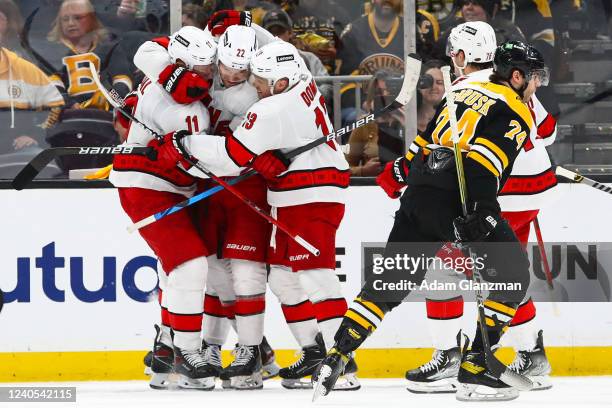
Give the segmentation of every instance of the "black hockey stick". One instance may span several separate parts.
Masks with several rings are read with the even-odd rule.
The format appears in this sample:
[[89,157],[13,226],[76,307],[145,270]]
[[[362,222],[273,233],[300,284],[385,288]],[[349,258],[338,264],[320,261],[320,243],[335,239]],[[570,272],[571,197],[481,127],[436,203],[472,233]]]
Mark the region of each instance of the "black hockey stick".
[[[392,103],[369,115],[345,126],[321,138],[315,140],[303,146],[286,153],[285,156],[290,159],[313,148],[349,133],[355,129],[359,128],[373,122],[376,118],[394,111],[406,105],[410,100],[414,94],[419,79],[420,73],[421,60],[416,55],[412,54],[406,57],[404,78],[400,92]],[[222,190],[222,186],[218,185],[187,199],[180,203],[152,215],[129,226],[128,231],[132,232],[157,221],[184,208],[196,203]],[[232,185],[236,184],[256,174],[256,170],[251,170],[228,181],[227,184]]]
[[[482,283],[482,277],[479,268],[474,267],[473,270],[473,279],[477,283],[475,292],[478,315],[481,336],[486,365],[491,374],[505,383],[521,391],[527,391],[533,388],[533,384],[528,378],[513,371],[500,361],[492,352],[486,325],[486,316],[484,308],[484,299],[480,283]],[[450,67],[445,65],[442,69],[446,96],[448,113],[453,144],[453,149],[457,173],[462,210],[464,217],[468,217],[467,202],[467,188],[463,165],[461,150],[459,143],[459,134],[455,109],[454,96],[452,90],[450,75]],[[470,258],[475,259],[475,255],[469,245],[468,248]]]
[[11,184],[15,190],[22,190],[53,160],[59,157],[69,155],[92,155],[96,156],[103,155],[130,154],[134,154],[145,155],[154,160],[156,151],[149,147],[125,146],[118,146],[96,147],[66,147],[48,148],[39,153],[16,175]]
[[21,45],[39,64],[42,70],[49,76],[60,72],[50,63],[36,51],[31,47],[29,40],[29,32],[31,28],[34,18],[40,9],[38,6],[26,19],[23,28],[19,36]]

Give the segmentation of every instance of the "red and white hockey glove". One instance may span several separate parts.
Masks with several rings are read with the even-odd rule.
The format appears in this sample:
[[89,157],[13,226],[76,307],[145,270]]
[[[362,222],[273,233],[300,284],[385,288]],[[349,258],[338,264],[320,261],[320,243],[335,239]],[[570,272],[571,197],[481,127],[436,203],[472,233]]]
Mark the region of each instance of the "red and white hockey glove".
[[183,145],[182,139],[192,133],[186,130],[181,130],[164,135],[163,140],[154,139],[147,144],[157,152],[157,160],[160,165],[170,168],[177,166],[179,164],[186,170],[192,166],[188,159],[194,160],[185,149]]
[[209,19],[207,27],[213,36],[217,36],[222,35],[229,26],[236,25],[251,26],[252,17],[250,12],[246,11],[228,10],[221,10],[214,13]]
[[376,183],[383,189],[390,198],[395,199],[401,197],[401,190],[407,186],[406,179],[409,172],[408,164],[405,157],[400,157],[392,162],[388,162],[383,170],[376,179]]
[[[123,110],[133,115],[136,105],[138,101],[138,97],[134,90],[128,94],[124,99],[124,103]],[[124,129],[129,129],[131,124],[131,120],[126,116],[118,110],[114,110],[115,118]]]
[[272,182],[276,181],[277,176],[287,170],[290,164],[289,160],[278,150],[273,150],[271,151],[267,151],[256,157],[251,166],[254,169],[267,181]]
[[208,97],[210,85],[211,84],[199,75],[186,68],[173,64],[166,67],[160,74],[158,81],[177,103],[188,104],[201,100]]

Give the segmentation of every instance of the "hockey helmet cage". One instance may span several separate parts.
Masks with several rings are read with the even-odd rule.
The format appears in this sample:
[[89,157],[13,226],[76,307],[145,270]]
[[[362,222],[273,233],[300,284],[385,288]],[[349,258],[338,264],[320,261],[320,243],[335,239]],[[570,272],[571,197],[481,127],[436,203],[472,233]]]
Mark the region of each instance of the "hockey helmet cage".
[[190,26],[185,26],[172,35],[168,47],[168,52],[174,64],[179,60],[186,64],[188,69],[193,69],[194,66],[201,65],[209,65],[214,63],[216,58],[217,46],[212,38],[211,38],[202,30],[196,27]]

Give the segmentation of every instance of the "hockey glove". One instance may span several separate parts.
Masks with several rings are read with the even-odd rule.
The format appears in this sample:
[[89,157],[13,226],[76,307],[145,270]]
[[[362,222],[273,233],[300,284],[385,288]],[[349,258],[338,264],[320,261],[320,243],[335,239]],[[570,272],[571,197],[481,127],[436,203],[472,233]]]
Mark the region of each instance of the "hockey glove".
[[147,146],[153,147],[157,153],[157,161],[163,166],[170,168],[177,166],[179,163],[186,171],[192,166],[189,160],[196,160],[190,156],[184,148],[182,139],[192,133],[186,130],[180,130],[165,135],[162,140],[154,139]]
[[[123,110],[133,115],[136,105],[138,101],[138,95],[134,92],[130,92],[124,99],[124,103]],[[121,112],[118,110],[114,110],[115,118],[123,128],[128,129],[130,128],[131,120]]]
[[406,180],[409,170],[407,160],[405,157],[400,157],[392,162],[388,162],[383,170],[376,179],[376,183],[385,191],[390,198],[395,199],[399,198],[401,195],[401,190],[407,186]]
[[251,26],[252,17],[250,12],[246,11],[228,10],[221,10],[214,13],[210,18],[207,26],[212,35],[216,37],[222,35],[229,26],[236,25]]
[[481,241],[490,234],[501,220],[498,208],[490,203],[484,202],[476,202],[474,205],[474,210],[465,217],[458,217],[453,220],[454,233],[457,241],[461,243],[470,242]]
[[160,74],[158,81],[177,103],[184,104],[189,104],[201,100],[208,97],[210,85],[206,80],[199,75],[186,68],[173,64],[166,67]]
[[288,169],[290,162],[279,150],[273,150],[271,151],[267,151],[256,157],[253,162],[251,167],[257,171],[266,181],[271,182],[276,181],[276,177]]

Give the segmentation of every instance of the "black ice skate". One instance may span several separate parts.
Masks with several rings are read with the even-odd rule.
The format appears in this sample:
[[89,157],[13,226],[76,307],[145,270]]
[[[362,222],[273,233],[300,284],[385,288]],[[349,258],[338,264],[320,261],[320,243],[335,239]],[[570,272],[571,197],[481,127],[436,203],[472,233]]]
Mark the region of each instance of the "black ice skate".
[[219,377],[223,369],[221,361],[221,346],[214,344],[208,344],[203,339],[201,351],[204,357],[206,368],[214,377]]
[[263,388],[262,365],[259,346],[253,346],[239,345],[234,351],[235,358],[231,365],[224,369],[222,378],[229,378],[231,383],[231,388],[242,390],[260,389]]
[[181,388],[203,390],[208,391],[213,389],[215,385],[215,373],[206,362],[205,355],[200,349],[194,350],[187,350],[181,349],[175,346],[174,351],[175,356],[174,361],[175,372],[179,375],[178,385]]
[[174,354],[173,348],[161,342],[161,330],[159,326],[155,324],[156,336],[154,341],[153,350],[151,353],[150,374],[151,375],[149,386],[154,389],[167,389],[172,383],[170,376],[173,372]]
[[282,379],[281,385],[288,389],[311,389],[313,385],[311,379],[307,378],[313,374],[318,365],[322,362],[326,355],[326,351],[324,341],[320,332],[315,338],[316,344],[312,346],[304,347],[301,351],[300,358],[292,365],[280,370],[279,375]]
[[274,350],[271,347],[264,336],[260,345],[260,351],[262,362],[262,377],[264,381],[270,378],[274,377],[279,374],[280,366],[276,363]]
[[512,388],[492,375],[486,367],[485,360],[485,355],[483,351],[474,352],[471,351],[464,353],[459,369],[458,378],[458,388],[456,394],[456,399],[460,401],[507,401],[517,398],[519,394],[518,390]]
[[151,374],[151,365],[153,356],[153,352],[152,351],[148,351],[144,357],[143,360],[144,366],[145,364],[144,374],[148,376],[152,375]]
[[543,343],[543,332],[541,329],[538,333],[538,337],[536,342],[536,346],[533,350],[525,351],[520,350],[518,351],[514,360],[509,366],[510,369],[518,373],[526,376],[532,381],[534,386],[532,390],[544,390],[552,388],[552,384],[549,376],[551,371],[551,367],[546,355]]
[[350,356],[344,354],[333,348],[330,351],[312,375],[312,381],[314,385],[313,402],[320,396],[327,396],[334,387],[339,377],[344,371],[346,366],[350,359]]
[[408,383],[407,387],[408,391],[415,393],[454,393],[457,389],[457,376],[461,359],[461,352],[459,347],[454,347],[447,350],[435,350],[430,361],[417,368],[407,371],[406,376]]

